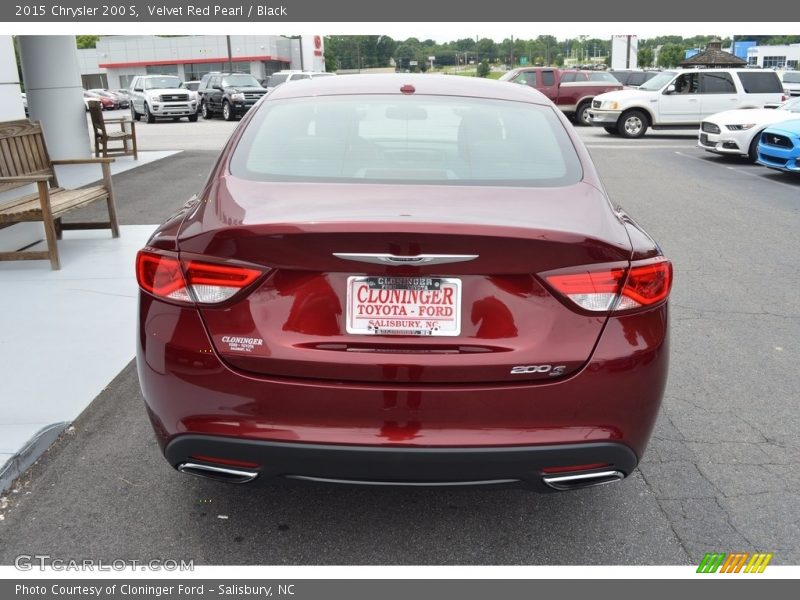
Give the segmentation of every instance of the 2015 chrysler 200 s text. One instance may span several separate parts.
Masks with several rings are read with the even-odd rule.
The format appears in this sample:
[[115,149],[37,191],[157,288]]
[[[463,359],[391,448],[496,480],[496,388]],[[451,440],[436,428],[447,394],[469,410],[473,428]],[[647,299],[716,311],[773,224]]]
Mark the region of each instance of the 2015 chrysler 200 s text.
[[650,436],[667,378],[667,302],[673,270],[655,242],[607,197],[586,150],[563,115],[542,94],[528,87],[461,77],[397,75],[352,76],[316,79],[278,88],[247,114],[230,139],[200,194],[156,231],[136,260],[140,299],[138,371],[150,418],[167,461],[183,472],[237,482],[283,477],[347,483],[413,485],[520,485],[540,490],[567,489],[619,480],[633,472]]

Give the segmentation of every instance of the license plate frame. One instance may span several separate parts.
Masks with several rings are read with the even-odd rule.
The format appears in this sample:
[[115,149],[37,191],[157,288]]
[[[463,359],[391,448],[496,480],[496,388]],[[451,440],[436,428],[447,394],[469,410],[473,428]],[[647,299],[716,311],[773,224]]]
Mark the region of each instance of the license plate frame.
[[451,337],[460,335],[462,310],[462,279],[450,277],[407,276],[348,276],[345,320],[347,334],[428,337]]

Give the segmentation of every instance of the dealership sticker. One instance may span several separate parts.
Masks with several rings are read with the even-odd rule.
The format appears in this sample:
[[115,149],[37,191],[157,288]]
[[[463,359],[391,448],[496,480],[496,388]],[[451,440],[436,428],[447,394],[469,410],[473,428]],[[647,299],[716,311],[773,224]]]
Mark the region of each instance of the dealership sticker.
[[263,346],[264,340],[260,338],[233,336],[222,336],[221,341],[225,344],[227,344],[229,350],[233,352],[239,352],[250,353],[257,347]]

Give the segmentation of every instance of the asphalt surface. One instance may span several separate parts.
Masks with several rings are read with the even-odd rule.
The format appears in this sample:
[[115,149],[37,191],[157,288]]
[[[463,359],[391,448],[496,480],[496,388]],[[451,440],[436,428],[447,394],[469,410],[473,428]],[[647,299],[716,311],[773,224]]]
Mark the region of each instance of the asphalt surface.
[[[621,484],[554,495],[540,495],[514,490],[495,491],[351,488],[288,484],[272,487],[238,487],[179,475],[161,458],[145,415],[133,364],[127,366],[0,505],[0,564],[10,564],[18,554],[42,553],[58,558],[147,559],[154,558],[193,559],[200,564],[695,564],[708,550],[774,552],[773,564],[800,563],[800,476],[800,421],[798,417],[800,313],[797,297],[800,257],[800,181],[738,160],[719,159],[696,149],[692,133],[652,134],[634,142],[613,137],[598,129],[581,129],[611,196],[659,240],[676,267],[672,301],[672,366],[664,404],[653,438],[639,470]],[[155,223],[181,205],[198,188],[215,157],[214,149],[205,147],[115,177],[124,222]],[[201,123],[141,126],[142,148],[168,142],[165,132],[205,126]],[[233,125],[214,121],[218,145]]]

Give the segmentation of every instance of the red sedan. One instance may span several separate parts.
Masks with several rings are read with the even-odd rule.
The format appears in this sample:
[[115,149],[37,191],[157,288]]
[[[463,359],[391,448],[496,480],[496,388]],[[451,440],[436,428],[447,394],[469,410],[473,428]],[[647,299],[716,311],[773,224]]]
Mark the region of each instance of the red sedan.
[[149,414],[166,460],[181,472],[235,482],[287,478],[356,484],[521,486],[541,490],[562,490],[617,481],[632,473],[645,450],[662,398],[668,368],[668,299],[673,269],[654,240],[608,198],[586,149],[564,116],[540,93],[528,87],[471,78],[403,75],[334,76],[278,87],[245,116],[227,144],[200,194],[157,230],[137,258],[139,300],[138,371]]
[[112,98],[104,95],[101,95],[95,92],[88,91],[84,91],[83,93],[85,101],[99,101],[103,110],[112,110],[118,107]]

